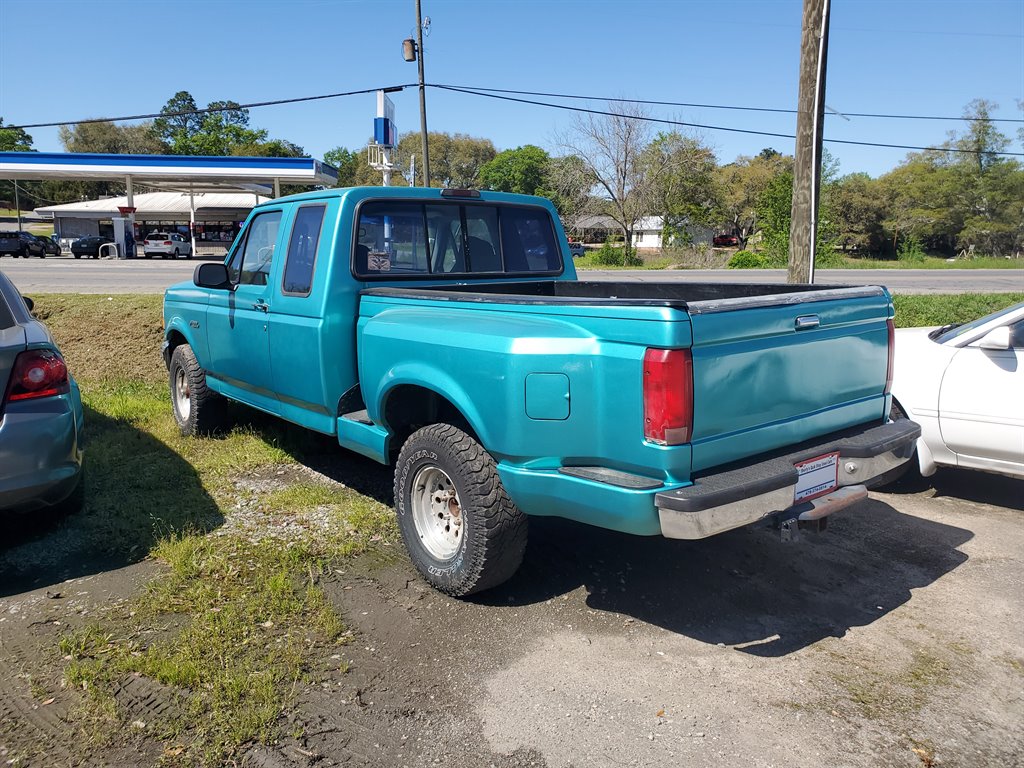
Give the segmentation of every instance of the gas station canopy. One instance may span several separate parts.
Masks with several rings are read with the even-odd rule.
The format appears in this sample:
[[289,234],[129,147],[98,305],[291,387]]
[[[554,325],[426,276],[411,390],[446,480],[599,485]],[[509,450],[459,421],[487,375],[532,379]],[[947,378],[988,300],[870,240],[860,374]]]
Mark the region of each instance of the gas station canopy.
[[127,184],[131,195],[133,182],[152,188],[191,192],[244,191],[267,195],[279,196],[281,184],[334,186],[337,182],[337,170],[323,162],[310,158],[286,158],[222,156],[214,157],[163,155],[129,155],[73,153],[0,152],[0,179],[27,180],[61,179],[118,181]]

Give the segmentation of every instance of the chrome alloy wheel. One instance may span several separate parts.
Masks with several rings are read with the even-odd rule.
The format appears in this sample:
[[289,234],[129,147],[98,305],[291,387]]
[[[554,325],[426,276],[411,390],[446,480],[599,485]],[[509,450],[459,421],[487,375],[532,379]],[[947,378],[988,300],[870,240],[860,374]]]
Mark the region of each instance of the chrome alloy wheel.
[[174,391],[175,407],[182,422],[188,422],[191,409],[190,390],[187,372],[183,366],[178,366],[174,379]]
[[452,559],[459,549],[464,534],[463,527],[462,507],[456,488],[450,477],[442,470],[434,466],[426,466],[417,472],[412,485],[412,513],[416,531],[423,545],[432,556],[440,560]]

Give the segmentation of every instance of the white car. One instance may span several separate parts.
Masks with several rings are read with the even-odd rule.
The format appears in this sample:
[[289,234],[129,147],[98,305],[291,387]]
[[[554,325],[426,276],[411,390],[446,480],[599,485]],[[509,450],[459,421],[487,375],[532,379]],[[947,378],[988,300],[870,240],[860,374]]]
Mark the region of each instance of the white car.
[[187,239],[178,233],[152,232],[145,238],[143,245],[144,253],[147,258],[157,253],[163,258],[167,256],[192,258],[192,245]]
[[1024,478],[1024,302],[968,323],[934,328],[911,328],[896,330],[893,382],[893,420],[904,416],[918,423],[923,430],[917,444],[917,457],[921,474],[930,477],[939,466],[970,468]]

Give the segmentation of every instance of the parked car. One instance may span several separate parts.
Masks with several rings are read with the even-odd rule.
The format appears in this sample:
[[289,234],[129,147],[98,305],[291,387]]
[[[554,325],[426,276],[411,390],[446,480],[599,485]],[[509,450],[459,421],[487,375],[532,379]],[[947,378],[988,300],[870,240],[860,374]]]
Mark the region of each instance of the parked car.
[[1024,478],[1024,302],[968,323],[932,328],[909,328],[896,331],[892,418],[906,417],[922,425],[922,434],[917,443],[917,465],[922,475],[931,476],[939,466],[971,468]]
[[61,247],[56,239],[50,237],[34,236],[37,241],[43,246],[46,255],[60,256],[63,253]]
[[10,255],[16,258],[20,256],[26,258],[33,256],[44,258],[46,254],[45,248],[36,236],[28,232],[22,231],[0,232],[0,255]]
[[721,234],[713,236],[713,247],[735,247],[739,245],[739,238],[733,234]]
[[586,249],[582,242],[569,242],[569,251],[572,257],[581,257],[586,255]]
[[182,256],[189,259],[192,257],[192,245],[186,238],[177,233],[153,232],[148,235],[144,241],[143,246],[145,257],[148,258],[154,254],[164,258],[168,256],[175,258]]
[[100,248],[104,245],[115,242],[111,238],[103,236],[91,236],[78,239],[72,243],[71,248],[73,256],[77,259],[83,256],[89,256],[95,259],[99,257]]
[[35,515],[48,510],[72,511],[81,504],[82,484],[82,438],[84,418],[79,388],[70,373],[48,329],[30,315],[31,301],[23,298],[10,280],[0,272],[0,434],[0,512],[6,520],[9,514]]
[[556,515],[629,534],[697,540],[760,521],[775,520],[786,538],[805,528],[823,530],[825,516],[866,499],[868,482],[908,461],[921,430],[911,421],[887,423],[893,303],[881,286],[736,285],[707,283],[579,282],[553,204],[545,198],[473,190],[364,187],[315,191],[256,205],[223,263],[201,263],[191,279],[165,291],[163,357],[169,373],[171,410],[183,435],[214,431],[222,424],[229,399],[334,437],[341,446],[393,466],[397,522],[411,560],[430,585],[458,597],[496,586],[512,576],[524,556],[529,515]]

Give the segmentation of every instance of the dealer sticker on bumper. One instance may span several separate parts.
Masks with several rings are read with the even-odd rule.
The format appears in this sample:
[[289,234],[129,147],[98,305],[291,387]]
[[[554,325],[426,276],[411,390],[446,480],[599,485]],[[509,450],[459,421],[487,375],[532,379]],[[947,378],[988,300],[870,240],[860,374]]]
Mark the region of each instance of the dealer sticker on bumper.
[[794,498],[795,503],[815,498],[834,490],[837,486],[838,463],[839,453],[833,452],[812,459],[794,464],[799,476],[795,489]]

